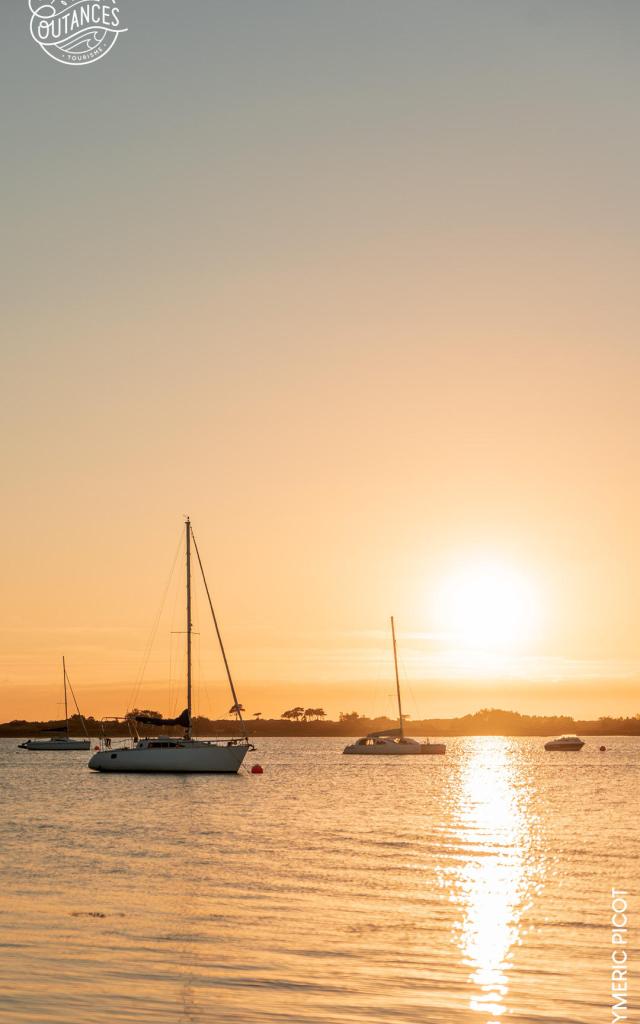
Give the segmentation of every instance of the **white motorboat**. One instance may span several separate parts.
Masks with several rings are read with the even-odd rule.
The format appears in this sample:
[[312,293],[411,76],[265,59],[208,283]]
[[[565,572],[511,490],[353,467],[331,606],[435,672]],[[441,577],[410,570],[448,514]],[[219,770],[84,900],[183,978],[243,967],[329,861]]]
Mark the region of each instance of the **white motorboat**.
[[577,735],[568,735],[556,738],[545,743],[545,750],[550,751],[574,751],[581,750],[585,743]]
[[[187,707],[178,718],[170,719],[141,715],[131,718],[106,720],[99,749],[89,761],[89,768],[103,772],[189,773],[237,773],[248,751],[254,749],[248,738],[242,716],[242,706],[238,700],[191,523],[187,517],[186,526],[187,654]],[[194,739],[192,733],[192,659],[191,655],[192,635],[191,600],[191,544],[193,542],[233,700],[232,710],[236,715],[239,736],[209,740]],[[181,726],[185,731],[182,737],[166,735],[140,738],[138,725],[169,727]],[[114,746],[110,737],[105,735],[109,722],[126,722],[130,733],[129,740],[118,746]]]
[[[20,748],[35,751],[85,751],[90,749],[90,741],[87,731],[85,721],[80,712],[73,689],[70,683],[66,669],[65,658],[62,658],[63,670],[64,704],[65,712],[65,725],[42,730],[47,733],[63,733],[64,735],[52,735],[45,739],[30,739],[18,745]],[[85,738],[72,738],[69,733],[67,686],[71,692],[73,699],[85,733]]]
[[432,743],[428,740],[424,742],[405,735],[401,698],[394,619],[392,615],[391,626],[399,722],[398,728],[371,733],[344,748],[343,754],[356,755],[444,755],[446,751],[446,745],[442,743]]

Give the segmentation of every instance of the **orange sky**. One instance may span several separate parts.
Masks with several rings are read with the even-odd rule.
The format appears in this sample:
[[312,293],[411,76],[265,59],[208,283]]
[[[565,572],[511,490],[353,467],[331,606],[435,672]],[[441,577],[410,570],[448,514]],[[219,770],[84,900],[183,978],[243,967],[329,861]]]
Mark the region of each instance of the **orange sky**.
[[[388,614],[398,619],[411,715],[456,714],[487,705],[581,715],[636,713],[640,659],[640,563],[637,428],[638,343],[637,53],[638,10],[571,3],[555,5],[449,3],[386,3],[205,5],[191,24],[163,0],[154,6],[153,46],[143,12],[131,10],[128,37],[92,68],[58,68],[27,38],[22,10],[6,12],[9,49],[1,89],[7,153],[4,194],[2,577],[0,595],[0,719],[56,714],[62,652],[89,712],[124,712],[187,511],[199,538],[242,697],[249,710],[276,714],[297,703],[366,712],[389,698]],[[479,561],[506,566],[536,584],[537,626],[514,645],[506,634],[475,653],[438,620],[438,596],[453,572]],[[148,704],[169,704],[169,624],[148,666]],[[220,667],[203,636],[200,669],[215,708],[226,708]]]

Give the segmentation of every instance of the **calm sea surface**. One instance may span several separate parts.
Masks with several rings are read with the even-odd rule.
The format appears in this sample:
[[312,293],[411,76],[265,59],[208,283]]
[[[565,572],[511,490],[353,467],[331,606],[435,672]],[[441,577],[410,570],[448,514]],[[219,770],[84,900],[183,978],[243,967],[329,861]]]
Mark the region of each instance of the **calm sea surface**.
[[[591,738],[582,752],[547,754],[540,739],[452,739],[445,758],[362,758],[341,756],[344,739],[265,739],[246,761],[263,763],[265,775],[167,777],[100,775],[88,771],[84,753],[36,753],[16,749],[16,741],[0,740],[3,798],[0,851],[2,1024],[53,1024],[253,1022],[423,1022],[467,1024],[510,1021],[597,1024],[610,1021],[611,887],[638,891],[638,809],[640,738]],[[630,983],[636,1008],[640,991],[638,959]],[[631,913],[640,916],[637,898],[632,897]]]

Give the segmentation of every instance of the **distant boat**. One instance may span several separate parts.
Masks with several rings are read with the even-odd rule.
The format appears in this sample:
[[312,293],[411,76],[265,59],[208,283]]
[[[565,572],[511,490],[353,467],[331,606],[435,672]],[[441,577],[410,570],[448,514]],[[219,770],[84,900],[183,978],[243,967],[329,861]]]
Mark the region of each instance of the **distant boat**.
[[[18,746],[23,749],[38,751],[49,751],[90,750],[90,740],[86,728],[85,721],[79,710],[75,696],[67,675],[64,655],[62,661],[63,669],[63,676],[65,719],[65,725],[41,730],[47,733],[63,732],[65,736],[52,736],[47,739],[29,739]],[[69,731],[67,685],[71,690],[73,699],[85,733],[86,739],[75,739],[70,736]]]
[[394,619],[392,615],[391,626],[397,696],[399,723],[399,728],[373,732],[344,748],[343,754],[360,755],[444,755],[446,751],[446,745],[441,743],[421,742],[405,735],[397,657],[396,641]]
[[548,741],[545,745],[545,750],[550,751],[572,751],[581,750],[585,743],[577,735],[567,735]]
[[[187,607],[186,637],[187,655],[186,708],[178,718],[166,719],[144,715],[126,719],[131,735],[130,742],[113,749],[110,738],[102,737],[100,750],[89,760],[89,768],[104,772],[184,773],[237,773],[248,751],[254,749],[248,738],[242,717],[242,706],[238,700],[196,542],[189,518],[186,519],[186,585]],[[193,541],[233,700],[233,709],[239,725],[239,735],[229,739],[205,740],[194,739],[192,735],[192,672],[191,565],[191,545]],[[185,733],[181,739],[167,735],[141,739],[138,733],[138,724],[157,726],[182,726]]]

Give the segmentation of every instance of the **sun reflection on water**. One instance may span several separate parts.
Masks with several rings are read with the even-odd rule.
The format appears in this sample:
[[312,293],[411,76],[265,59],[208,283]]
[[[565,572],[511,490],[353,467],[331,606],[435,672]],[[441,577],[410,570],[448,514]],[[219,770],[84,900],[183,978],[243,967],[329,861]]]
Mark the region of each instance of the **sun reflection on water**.
[[461,835],[468,850],[468,856],[456,870],[452,890],[452,899],[461,906],[462,918],[457,938],[463,958],[471,970],[469,981],[474,990],[469,1002],[470,1009],[481,1015],[483,1024],[498,1024],[505,1011],[509,980],[508,973],[513,950],[521,942],[520,919],[529,892],[531,864],[528,853],[531,842],[530,790],[518,776],[519,768],[507,740],[499,738],[477,739],[473,751],[462,768],[459,793],[458,820]]

